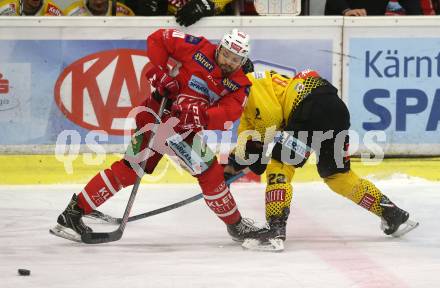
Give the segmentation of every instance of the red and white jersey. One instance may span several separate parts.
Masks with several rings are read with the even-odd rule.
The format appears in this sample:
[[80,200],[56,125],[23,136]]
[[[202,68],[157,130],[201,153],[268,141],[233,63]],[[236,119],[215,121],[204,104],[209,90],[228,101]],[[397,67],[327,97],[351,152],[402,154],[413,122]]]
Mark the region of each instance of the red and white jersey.
[[209,102],[209,107],[207,111],[209,119],[207,130],[225,130],[224,123],[228,121],[233,121],[238,120],[241,115],[247,97],[250,89],[251,83],[241,69],[239,69],[227,77],[223,77],[220,67],[216,64],[215,55],[216,46],[203,37],[198,37],[184,33],[174,29],[159,29],[149,36],[147,40],[147,54],[152,64],[163,68],[167,67],[168,58],[171,57],[181,64],[178,75],[176,77],[180,87],[179,95],[187,95],[191,97],[195,97]]

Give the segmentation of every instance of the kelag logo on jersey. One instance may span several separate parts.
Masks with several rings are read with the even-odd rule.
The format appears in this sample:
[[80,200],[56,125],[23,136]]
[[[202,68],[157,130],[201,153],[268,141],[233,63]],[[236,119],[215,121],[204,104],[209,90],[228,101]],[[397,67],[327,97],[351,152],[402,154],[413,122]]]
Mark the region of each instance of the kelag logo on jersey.
[[198,93],[205,95],[209,97],[210,104],[211,104],[219,100],[220,98],[217,94],[208,88],[208,84],[203,80],[193,75],[190,80],[188,84],[189,88]]
[[54,91],[56,104],[68,119],[80,126],[91,130],[100,129],[114,135],[124,135],[124,127],[125,119],[132,108],[139,105],[150,93],[150,86],[145,74],[146,65],[149,61],[144,51],[129,49],[116,49],[92,54],[80,59],[66,67],[62,72],[56,82]]

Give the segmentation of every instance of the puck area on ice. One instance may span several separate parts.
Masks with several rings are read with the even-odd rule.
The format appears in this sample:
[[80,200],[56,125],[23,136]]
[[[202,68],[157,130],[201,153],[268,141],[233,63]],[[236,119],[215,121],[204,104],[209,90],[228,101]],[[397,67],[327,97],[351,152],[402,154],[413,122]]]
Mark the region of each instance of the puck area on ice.
[[29,276],[31,271],[26,269],[18,269],[18,274],[21,276]]

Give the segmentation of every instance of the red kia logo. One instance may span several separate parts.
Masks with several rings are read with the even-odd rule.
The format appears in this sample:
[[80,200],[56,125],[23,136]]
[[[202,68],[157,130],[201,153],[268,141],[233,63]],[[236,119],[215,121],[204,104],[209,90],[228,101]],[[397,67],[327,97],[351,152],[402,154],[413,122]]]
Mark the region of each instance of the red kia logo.
[[68,66],[62,72],[56,82],[54,94],[56,104],[67,118],[79,126],[92,130],[103,130],[113,135],[124,135],[124,126],[125,120],[131,109],[137,106],[150,95],[150,84],[144,75],[149,61],[146,55],[146,51],[130,49],[115,49],[92,54],[78,60]]

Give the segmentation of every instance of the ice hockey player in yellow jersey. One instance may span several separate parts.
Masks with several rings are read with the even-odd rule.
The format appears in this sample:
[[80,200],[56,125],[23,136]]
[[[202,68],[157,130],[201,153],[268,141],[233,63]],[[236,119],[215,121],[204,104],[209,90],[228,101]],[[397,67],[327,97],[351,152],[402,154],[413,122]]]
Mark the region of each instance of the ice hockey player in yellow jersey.
[[[73,3],[67,8],[63,11],[66,16],[112,16],[112,1],[108,0],[81,0]],[[115,12],[116,16],[135,16],[134,12],[128,7],[122,3],[116,2]]]
[[22,0],[21,2],[18,0],[0,0],[0,16],[61,16],[63,15],[62,11],[54,2],[45,0]]
[[[301,72],[292,79],[272,71],[258,72],[247,74],[252,83],[245,109],[241,117],[236,148],[229,158],[229,162],[225,169],[225,176],[234,174],[248,166],[255,172],[259,174],[266,172],[267,184],[265,193],[266,217],[270,228],[257,239],[249,239],[243,243],[243,247],[249,249],[279,251],[283,250],[286,236],[286,224],[290,211],[290,205],[292,198],[292,181],[296,168],[303,167],[311,152],[316,152],[318,172],[330,189],[380,217],[382,221],[381,227],[385,234],[398,237],[417,227],[418,223],[409,219],[409,214],[395,205],[371,182],[356,175],[350,168],[350,160],[348,154],[350,117],[347,107],[337,94],[337,89],[314,71],[309,70]],[[270,141],[275,143],[270,162],[265,157]],[[255,161],[256,154],[260,158]]]

